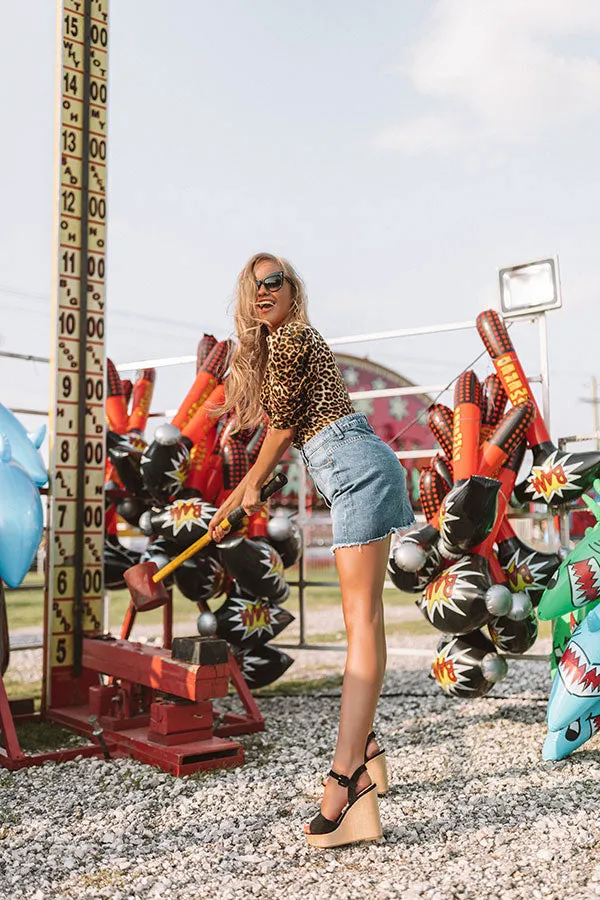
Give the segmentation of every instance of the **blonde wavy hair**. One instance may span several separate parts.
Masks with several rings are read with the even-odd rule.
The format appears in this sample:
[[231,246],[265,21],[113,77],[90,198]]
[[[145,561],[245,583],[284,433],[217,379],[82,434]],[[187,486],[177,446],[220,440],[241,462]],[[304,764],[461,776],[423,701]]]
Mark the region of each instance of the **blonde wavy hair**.
[[260,400],[260,393],[268,356],[267,340],[268,328],[257,315],[256,300],[257,293],[254,269],[259,262],[271,261],[286,275],[292,289],[292,300],[289,315],[283,324],[294,321],[308,324],[307,297],[303,280],[286,259],[267,253],[257,253],[252,256],[239,274],[234,295],[234,321],[237,338],[237,343],[231,356],[229,374],[225,382],[226,394],[225,404],[218,411],[218,415],[234,410],[237,430],[253,430],[265,419]]

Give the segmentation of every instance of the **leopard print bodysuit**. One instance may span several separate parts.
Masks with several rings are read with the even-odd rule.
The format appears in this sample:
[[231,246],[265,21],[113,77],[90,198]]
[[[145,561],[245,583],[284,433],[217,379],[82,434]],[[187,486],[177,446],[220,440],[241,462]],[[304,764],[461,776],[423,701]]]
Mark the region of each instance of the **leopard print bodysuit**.
[[300,448],[326,425],[355,411],[333,353],[319,332],[311,326],[300,322],[292,322],[283,325],[267,337],[269,354],[261,391],[261,404],[268,416],[270,427],[279,429],[296,428],[293,446]]

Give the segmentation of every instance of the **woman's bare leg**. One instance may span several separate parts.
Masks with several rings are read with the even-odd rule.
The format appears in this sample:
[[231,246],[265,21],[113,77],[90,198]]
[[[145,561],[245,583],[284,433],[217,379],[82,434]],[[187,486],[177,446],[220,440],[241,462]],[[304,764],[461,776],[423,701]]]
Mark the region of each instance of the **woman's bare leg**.
[[[386,647],[382,595],[389,552],[389,538],[359,547],[340,548],[335,552],[342,596],[342,605],[348,640],[348,649],[343,684],[338,737],[332,769],[341,774],[351,775],[363,762],[366,738],[371,730],[385,670],[386,660]],[[347,791],[332,779],[328,779],[321,809],[325,818],[336,819],[347,801]],[[365,772],[359,784],[360,789],[368,785],[369,779]]]

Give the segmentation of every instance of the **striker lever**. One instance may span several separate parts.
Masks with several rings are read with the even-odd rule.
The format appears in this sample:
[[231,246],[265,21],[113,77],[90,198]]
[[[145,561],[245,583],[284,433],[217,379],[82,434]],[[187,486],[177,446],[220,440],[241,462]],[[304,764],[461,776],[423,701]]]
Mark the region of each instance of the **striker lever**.
[[[168,600],[168,594],[162,582],[165,578],[186,561],[212,542],[208,532],[159,570],[155,562],[151,561],[138,564],[125,571],[124,578],[131,595],[134,604],[137,610],[149,610],[162,605]],[[265,502],[272,495],[281,489],[287,482],[287,477],[282,473],[278,473],[261,488],[261,501]],[[242,506],[237,506],[219,525],[228,532],[239,527],[246,515]]]

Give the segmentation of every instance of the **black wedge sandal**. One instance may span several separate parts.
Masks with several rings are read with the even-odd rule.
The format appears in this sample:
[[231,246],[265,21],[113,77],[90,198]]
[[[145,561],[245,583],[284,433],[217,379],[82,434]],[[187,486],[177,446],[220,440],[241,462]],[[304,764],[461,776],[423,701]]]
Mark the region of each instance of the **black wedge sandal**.
[[364,756],[366,768],[372,782],[376,784],[378,796],[383,796],[389,789],[389,785],[386,756],[385,750],[381,749],[371,757],[367,757],[367,749],[369,744],[372,740],[376,740],[375,732],[373,730],[367,737]]
[[306,835],[307,842],[312,846],[320,848],[333,848],[353,843],[381,839],[382,829],[376,792],[375,782],[357,794],[358,779],[368,770],[364,764],[357,768],[351,777],[339,774],[332,770],[328,773],[342,786],[348,789],[348,803],[336,820],[329,820],[319,812],[310,823],[310,831]]

